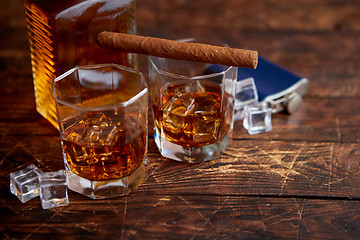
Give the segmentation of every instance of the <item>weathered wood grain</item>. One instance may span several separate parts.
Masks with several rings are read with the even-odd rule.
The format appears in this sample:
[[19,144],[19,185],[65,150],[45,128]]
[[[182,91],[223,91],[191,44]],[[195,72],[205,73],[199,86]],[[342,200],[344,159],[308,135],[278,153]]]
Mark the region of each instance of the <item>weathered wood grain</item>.
[[43,211],[37,201],[32,200],[25,205],[14,201],[10,207],[3,204],[0,205],[1,212],[6,213],[7,221],[1,224],[0,228],[3,238],[33,239],[60,238],[74,238],[74,236],[84,239],[143,239],[146,235],[146,239],[290,239],[356,239],[360,233],[358,226],[360,224],[359,205],[357,201],[313,199],[258,197],[185,195],[178,194],[164,195],[142,195],[137,192],[128,197],[109,200],[85,201],[75,198],[68,207]]
[[[137,191],[151,194],[191,194],[195,192],[204,195],[229,195],[252,196],[287,196],[341,198],[360,199],[360,189],[358,183],[360,179],[360,164],[356,161],[360,155],[357,144],[328,143],[318,142],[311,143],[298,141],[290,143],[282,141],[271,141],[249,140],[233,141],[230,148],[222,158],[209,162],[191,165],[168,160],[160,156],[152,139],[150,139],[149,148],[149,161],[148,165],[149,177]],[[17,142],[8,141],[7,146],[3,151],[7,151],[7,155],[2,158],[2,188],[8,188],[8,177],[11,172],[31,162],[35,163],[42,171],[54,171],[63,168],[60,144],[58,137],[45,137],[33,139],[25,137],[17,138]],[[47,151],[43,151],[43,147],[46,143]]]
[[232,195],[255,196],[289,196],[339,198],[360,199],[360,189],[358,185],[360,178],[360,165],[355,161],[359,158],[358,144],[318,143],[303,142],[299,141],[286,144],[282,141],[273,141],[246,140],[242,141],[234,141],[223,158],[206,163],[191,165],[178,163],[164,159],[160,166],[151,173],[148,179],[138,191],[150,192],[154,194],[191,194],[195,192],[207,195]]

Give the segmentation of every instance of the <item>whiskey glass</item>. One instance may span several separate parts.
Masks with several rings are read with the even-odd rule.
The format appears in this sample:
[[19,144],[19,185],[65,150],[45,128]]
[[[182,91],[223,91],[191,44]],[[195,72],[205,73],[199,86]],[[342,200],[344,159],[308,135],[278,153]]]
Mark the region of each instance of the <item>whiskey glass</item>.
[[155,132],[154,134],[155,142],[162,156],[171,159],[183,162],[192,163],[207,161],[218,158],[227,148],[230,143],[233,129],[233,120],[235,97],[235,90],[237,78],[237,67],[227,66],[222,66],[221,71],[214,73],[207,74],[207,70],[211,64],[149,56],[149,79]]
[[107,198],[125,195],[142,183],[146,177],[146,166],[148,138],[148,91],[147,84],[142,74],[130,68],[114,64],[100,64],[76,67],[56,78],[53,83],[53,88],[58,120],[67,180],[69,189],[94,199]]

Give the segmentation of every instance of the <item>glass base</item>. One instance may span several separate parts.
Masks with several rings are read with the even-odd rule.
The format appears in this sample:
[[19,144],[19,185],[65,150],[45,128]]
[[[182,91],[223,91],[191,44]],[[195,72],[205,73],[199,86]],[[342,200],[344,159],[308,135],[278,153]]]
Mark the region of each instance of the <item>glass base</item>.
[[227,134],[222,140],[215,143],[198,147],[192,148],[187,148],[173,143],[165,139],[160,137],[155,128],[155,135],[154,133],[155,142],[162,156],[174,160],[189,163],[195,163],[213,160],[214,159],[220,158],[221,154],[225,151],[230,143],[230,138]]
[[129,176],[120,179],[116,179],[99,181],[92,181],[81,177],[71,172],[66,172],[68,188],[74,191],[93,199],[99,199],[108,198],[127,195],[130,192],[136,188],[145,180],[147,175],[147,171],[144,164],[142,164]]

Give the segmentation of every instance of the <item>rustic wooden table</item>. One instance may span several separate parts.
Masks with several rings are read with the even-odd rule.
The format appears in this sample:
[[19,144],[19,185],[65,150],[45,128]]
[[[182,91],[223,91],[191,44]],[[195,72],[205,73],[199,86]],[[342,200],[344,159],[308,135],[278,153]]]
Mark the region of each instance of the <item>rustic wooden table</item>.
[[0,239],[7,239],[191,239],[359,239],[360,233],[360,5],[358,0],[336,1],[332,0],[260,1],[229,0],[225,1],[211,0],[137,0],[138,34],[173,39],[188,37],[204,38],[223,41],[234,47],[256,49],[265,57],[310,80],[310,88],[299,111],[293,115],[273,114],[273,130],[267,133],[251,136],[236,122],[233,143],[221,159],[194,165],[180,163],[161,158],[150,135],[148,163],[149,175],[144,184],[128,196],[104,200],[91,200],[73,192],[69,192],[70,206],[48,210],[42,209],[38,198],[23,204],[9,191],[9,174],[32,162],[44,170],[57,170],[63,167],[58,131],[39,115],[35,109],[30,59],[22,0],[0,0],[0,33],[1,37],[0,58],[0,224]]

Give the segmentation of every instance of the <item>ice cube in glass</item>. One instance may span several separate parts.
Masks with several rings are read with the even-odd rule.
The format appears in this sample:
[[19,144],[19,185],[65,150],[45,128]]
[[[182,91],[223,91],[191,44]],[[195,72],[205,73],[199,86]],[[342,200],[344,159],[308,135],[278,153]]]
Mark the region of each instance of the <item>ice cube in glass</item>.
[[41,201],[42,208],[45,209],[53,208],[62,206],[66,206],[69,204],[66,179],[65,170],[60,170],[55,172],[47,172],[39,174],[39,179],[40,191],[39,193]]
[[10,174],[10,189],[11,193],[17,196],[22,203],[24,203],[38,196],[39,196],[39,184],[37,172],[38,173],[42,172],[33,164],[31,164],[26,167],[18,171],[14,172]]
[[164,110],[164,128],[168,129],[168,130],[178,134],[180,134],[185,126],[185,117],[193,112],[196,106],[195,100],[188,94],[185,95],[177,89],[174,94],[173,96],[165,107]]
[[248,132],[251,135],[259,134],[264,132],[268,132],[272,130],[271,117],[272,113],[272,109],[265,103],[258,103],[260,104],[246,105],[244,108],[244,113],[245,115],[243,121],[243,126]]

